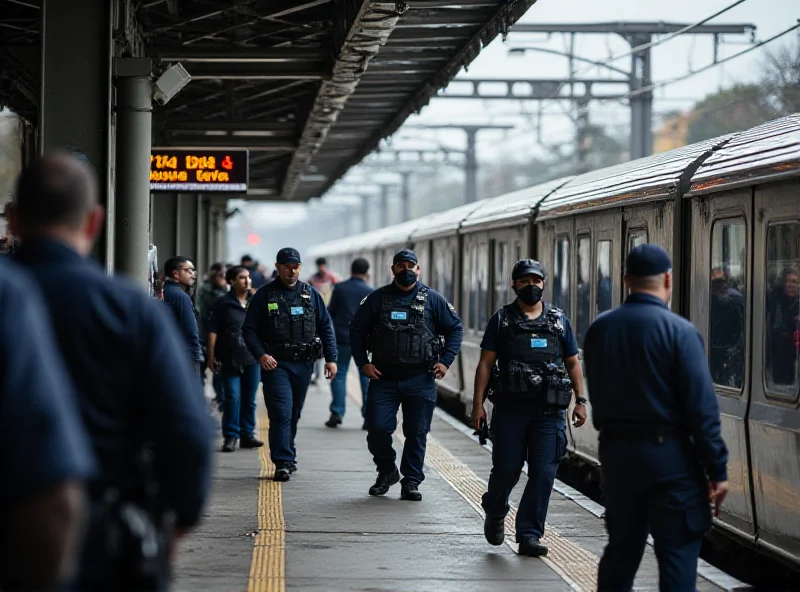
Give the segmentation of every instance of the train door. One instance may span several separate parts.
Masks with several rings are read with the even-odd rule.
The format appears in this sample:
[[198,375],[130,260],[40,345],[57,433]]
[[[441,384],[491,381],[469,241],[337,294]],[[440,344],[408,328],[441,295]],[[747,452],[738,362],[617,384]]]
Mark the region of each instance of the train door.
[[[623,229],[626,243],[621,255],[621,262],[624,270],[624,261],[631,249],[643,243],[651,243],[661,245],[673,256],[672,241],[674,204],[670,202],[660,202],[641,206],[625,207],[622,214]],[[618,285],[622,299],[628,294],[620,276]]]
[[743,189],[692,201],[691,260],[692,264],[689,318],[702,334],[706,347],[712,378],[720,405],[722,434],[729,451],[728,471],[730,491],[722,508],[720,520],[724,525],[734,528],[746,537],[755,537],[746,422],[751,397],[750,380],[748,369],[752,300],[751,293],[752,279],[751,258],[754,248],[749,238],[753,231],[751,189]]
[[758,313],[753,315],[752,400],[748,421],[758,543],[790,557],[795,562],[800,561],[800,442],[800,310],[800,197],[800,182],[786,183],[755,187],[755,212],[753,294],[754,309]]

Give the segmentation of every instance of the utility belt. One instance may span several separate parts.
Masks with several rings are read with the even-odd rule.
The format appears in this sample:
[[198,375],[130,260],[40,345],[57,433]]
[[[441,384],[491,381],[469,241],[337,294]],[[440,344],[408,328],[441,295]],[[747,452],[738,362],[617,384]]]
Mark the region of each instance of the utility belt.
[[297,344],[285,343],[281,344],[275,343],[263,343],[265,350],[270,356],[279,361],[306,362],[314,361],[323,357],[323,349],[321,339],[315,338],[311,343],[303,344]]
[[508,363],[507,376],[507,385],[501,385],[500,390],[508,390],[502,395],[518,400],[533,400],[541,402],[551,408],[562,409],[568,408],[572,399],[572,382],[564,367],[551,363],[546,365],[544,371],[538,370],[530,365],[513,360]]
[[626,426],[612,426],[606,427],[600,430],[599,437],[599,441],[649,441],[658,444],[662,444],[666,438],[678,438],[686,435],[685,431],[675,426],[655,425],[628,425]]

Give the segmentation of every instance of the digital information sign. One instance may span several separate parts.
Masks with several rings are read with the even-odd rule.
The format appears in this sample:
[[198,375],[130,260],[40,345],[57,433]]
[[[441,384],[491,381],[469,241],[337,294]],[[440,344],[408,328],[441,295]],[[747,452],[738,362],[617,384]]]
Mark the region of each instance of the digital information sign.
[[150,161],[150,191],[195,192],[247,192],[249,163],[248,150],[214,150],[174,149],[152,149]]

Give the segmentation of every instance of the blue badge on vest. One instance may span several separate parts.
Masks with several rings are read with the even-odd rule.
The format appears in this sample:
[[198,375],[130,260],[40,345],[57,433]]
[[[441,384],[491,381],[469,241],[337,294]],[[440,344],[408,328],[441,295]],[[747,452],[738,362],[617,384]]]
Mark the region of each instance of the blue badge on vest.
[[531,347],[534,348],[546,348],[548,344],[546,339],[538,338],[532,338],[531,341]]
[[291,307],[290,311],[292,316],[299,316],[304,314],[304,307],[300,306],[298,307]]
[[391,314],[391,320],[407,320],[407,312],[403,311],[392,311]]

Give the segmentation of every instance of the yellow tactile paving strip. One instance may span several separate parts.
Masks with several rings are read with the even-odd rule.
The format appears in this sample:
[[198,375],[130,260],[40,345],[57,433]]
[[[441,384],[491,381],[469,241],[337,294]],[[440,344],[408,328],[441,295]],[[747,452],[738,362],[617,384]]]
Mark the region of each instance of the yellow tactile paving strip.
[[272,480],[275,468],[270,459],[268,444],[268,418],[265,411],[260,411],[257,431],[259,439],[265,442],[259,453],[261,467],[259,477],[258,504],[258,532],[255,538],[248,587],[248,592],[285,592],[285,524],[283,512],[281,484]]

